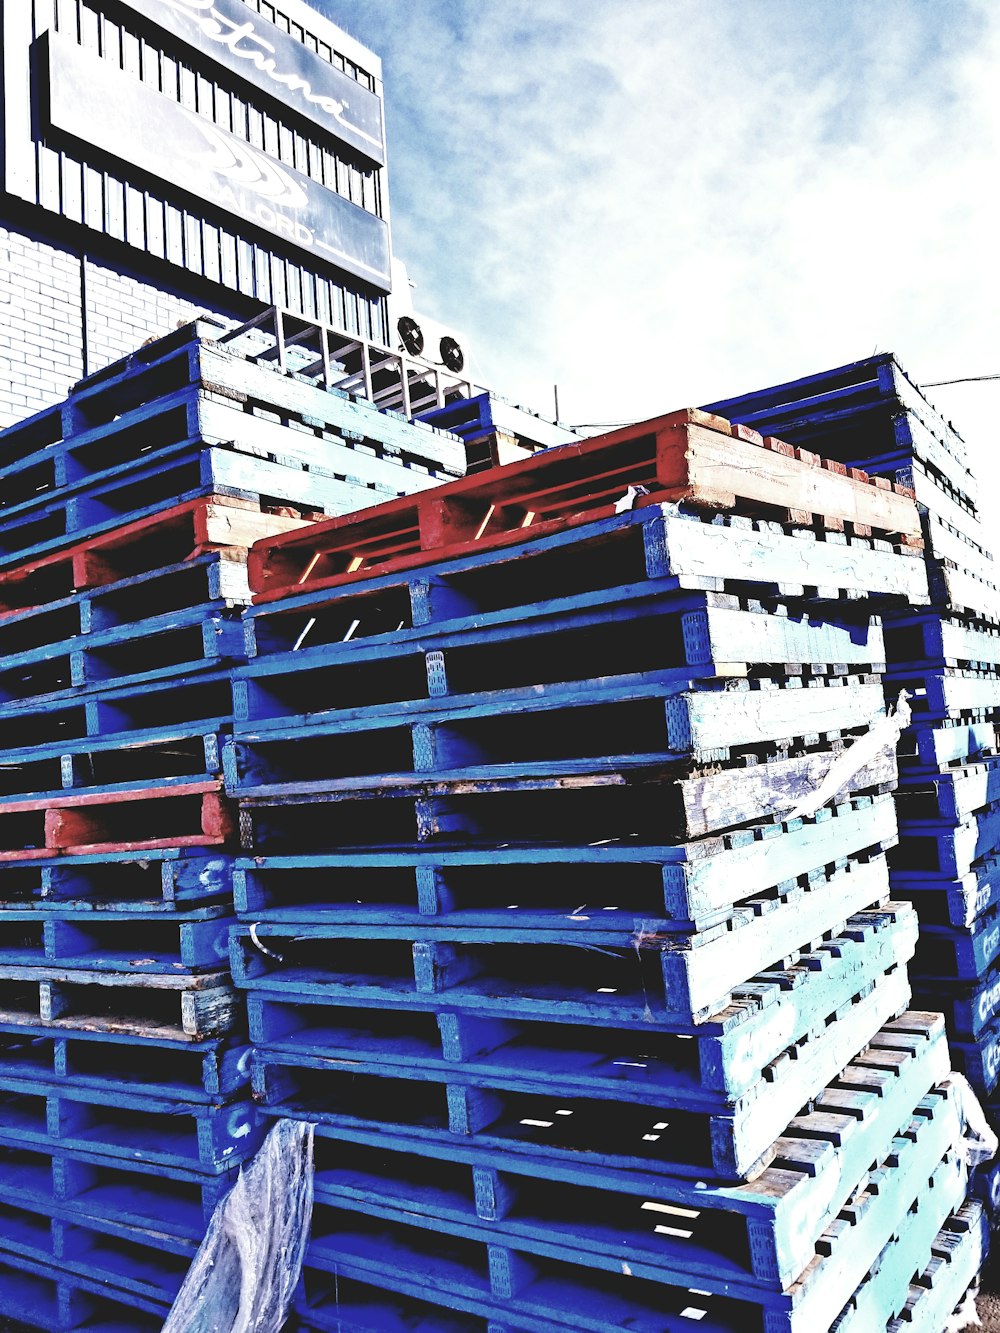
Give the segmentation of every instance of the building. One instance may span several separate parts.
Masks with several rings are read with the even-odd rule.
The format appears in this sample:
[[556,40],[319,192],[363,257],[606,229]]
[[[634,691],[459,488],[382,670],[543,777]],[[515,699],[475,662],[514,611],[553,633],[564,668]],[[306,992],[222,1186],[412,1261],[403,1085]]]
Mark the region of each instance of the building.
[[387,343],[391,260],[380,60],[301,0],[2,0],[3,150],[0,202],[0,428],[60,399],[74,382],[201,311],[241,321],[274,304],[380,345]]

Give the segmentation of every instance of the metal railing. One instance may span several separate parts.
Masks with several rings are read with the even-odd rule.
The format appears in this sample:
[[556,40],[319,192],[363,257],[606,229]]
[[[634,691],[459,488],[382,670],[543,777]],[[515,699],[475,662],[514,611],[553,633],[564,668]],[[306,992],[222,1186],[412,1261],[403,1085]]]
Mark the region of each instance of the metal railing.
[[292,373],[313,380],[326,388],[341,391],[369,401],[382,409],[394,410],[411,419],[419,414],[486,391],[470,380],[440,364],[406,354],[279,307],[271,307],[244,324],[220,336],[219,343],[238,344],[234,349],[254,362],[273,362],[281,373]]

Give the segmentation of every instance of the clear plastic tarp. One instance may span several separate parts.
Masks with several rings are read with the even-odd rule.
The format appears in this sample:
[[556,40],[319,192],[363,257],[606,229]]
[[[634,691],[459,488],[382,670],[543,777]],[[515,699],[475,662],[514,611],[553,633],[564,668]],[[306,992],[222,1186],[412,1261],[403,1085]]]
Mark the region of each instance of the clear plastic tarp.
[[311,1224],[313,1197],[313,1125],[283,1119],[275,1124],[254,1159],[244,1166],[234,1187],[216,1208],[203,1241],[164,1325],[163,1333],[281,1333],[300,1275]]

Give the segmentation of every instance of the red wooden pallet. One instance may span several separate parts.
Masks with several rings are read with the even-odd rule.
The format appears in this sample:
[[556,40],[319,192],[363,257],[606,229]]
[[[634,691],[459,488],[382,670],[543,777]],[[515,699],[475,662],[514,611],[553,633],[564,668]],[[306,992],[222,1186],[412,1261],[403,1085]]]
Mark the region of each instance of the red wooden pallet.
[[0,614],[42,604],[80,590],[103,586],[124,578],[183,561],[210,550],[245,551],[257,540],[287,533],[303,525],[306,520],[286,513],[264,513],[255,502],[232,497],[212,496],[191,500],[56,551],[0,572]]
[[920,521],[912,492],[886,480],[820,457],[696,409],[687,409],[579,443],[562,445],[505,467],[491,469],[413,496],[311,525],[308,530],[261,539],[249,553],[249,578],[257,602],[334,585],[363,576],[405,569],[435,558],[513,542],[612,514],[630,488],[643,488],[636,503],[683,502],[711,511],[738,509],[792,523],[820,525],[869,537],[874,531],[911,547],[921,546]]
[[[217,846],[233,839],[236,828],[234,808],[221,793],[221,780],[208,780],[165,788],[153,786],[123,795],[105,792],[79,792],[33,801],[29,798],[4,804],[0,809],[0,861],[28,860],[64,854],[144,851],[164,847]],[[3,846],[3,842],[29,842],[28,846]]]

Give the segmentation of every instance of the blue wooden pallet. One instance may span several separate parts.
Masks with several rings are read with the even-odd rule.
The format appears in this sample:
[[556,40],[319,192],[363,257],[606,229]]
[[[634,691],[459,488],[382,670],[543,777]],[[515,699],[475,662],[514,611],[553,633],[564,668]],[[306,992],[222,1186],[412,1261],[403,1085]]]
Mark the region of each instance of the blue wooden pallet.
[[977,1042],[991,1027],[1000,1015],[1000,968],[994,967],[972,983],[936,978],[913,977],[914,992],[920,1002],[943,1012],[947,1019],[950,1032],[954,1038]]
[[[382,752],[371,761],[377,773],[301,782],[271,782],[243,792],[229,784],[229,794],[240,794],[245,846],[261,853],[289,850],[305,854],[367,844],[399,848],[414,841],[430,844],[579,846],[583,829],[589,846],[604,846],[627,837],[647,845],[675,845],[684,841],[685,821],[701,822],[699,773],[681,794],[672,790],[671,777],[685,778],[685,768],[653,762],[645,766],[634,756],[612,756],[604,769],[600,759],[480,766],[431,774],[423,781],[375,763],[391,757]],[[701,786],[701,791],[724,799],[718,809],[725,824],[693,857],[713,856],[722,844],[730,848],[802,829],[799,820],[781,820],[779,809],[760,822],[760,810],[751,813],[751,825],[731,816],[744,807],[732,794],[732,785],[739,785],[746,766],[733,765],[728,782]],[[860,802],[880,802],[880,795],[851,794],[850,783],[835,808],[860,808]],[[307,733],[298,742],[316,762],[323,762],[323,752],[309,750]],[[788,788],[777,785],[777,805],[788,810]],[[892,841],[897,831],[883,824],[878,840]],[[764,785],[766,773],[747,783],[754,793]],[[869,788],[870,777],[860,773],[859,788]],[[753,760],[767,765],[769,754],[755,754]],[[784,744],[772,748],[784,763]],[[689,858],[665,852],[665,861]],[[820,814],[817,823],[839,815]],[[875,788],[883,795],[887,783]],[[819,746],[832,744],[820,737]]]
[[[850,1077],[835,1072],[844,1051],[861,1047],[865,1038],[857,1023],[847,1023],[852,1032],[839,1054],[826,1042],[804,1050],[802,1067],[786,1056],[764,1079],[777,1078],[788,1084],[774,1096],[759,1084],[744,1101],[709,1114],[689,1109],[709,1098],[635,1083],[635,1091],[586,1084],[569,1076],[564,1082],[522,1071],[514,1075],[485,1064],[448,1069],[430,1064],[423,1070],[382,1060],[272,1056],[264,1049],[254,1053],[255,1096],[275,1112],[311,1119],[335,1130],[364,1130],[384,1121],[398,1134],[435,1139],[448,1129],[452,1135],[469,1135],[488,1150],[521,1152],[533,1157],[679,1177],[738,1179],[759,1170],[781,1152],[774,1140],[775,1124],[788,1124],[796,1107],[817,1096],[829,1078],[878,1082],[905,1063],[914,1038],[893,1036],[896,1050],[874,1049],[854,1059]],[[892,1012],[905,998],[905,984],[893,983],[865,1008]]]
[[4,1065],[0,1076],[9,1087],[20,1083],[30,1093],[33,1080],[49,1082],[57,1078],[77,1087],[123,1086],[155,1096],[210,1103],[229,1099],[246,1090],[250,1076],[250,1053],[244,1033],[196,1042],[172,1041],[162,1037],[150,1037],[143,1040],[121,1034],[66,1029],[56,1033],[44,1025],[0,1024],[0,1051]]
[[245,562],[227,551],[210,551],[183,561],[169,559],[162,566],[63,596],[44,598],[39,604],[4,614],[0,619],[0,656],[9,659],[80,635],[126,629],[137,621],[184,612],[199,606],[214,614],[241,609],[250,601]]
[[0,863],[0,908],[30,908],[39,913],[70,911],[100,914],[103,910],[166,913],[192,908],[204,903],[231,900],[233,891],[232,858],[225,853],[201,854],[192,849],[160,848],[137,853],[107,852],[97,855],[78,855],[19,863]]
[[705,1023],[682,1030],[618,1029],[611,1049],[606,1028],[503,1018],[491,1021],[429,1004],[424,1010],[358,1007],[348,996],[337,1003],[318,995],[279,1001],[251,993],[247,998],[251,1041],[272,1055],[303,1055],[342,1065],[377,1051],[398,1067],[411,1066],[420,1074],[433,1067],[446,1072],[458,1065],[482,1073],[494,1068],[534,1078],[550,1073],[583,1093],[620,1088],[637,1097],[654,1096],[698,1107],[711,1107],[740,1098],[761,1081],[764,1069],[775,1061],[806,1059],[805,1045],[822,1032],[820,1025],[854,1001],[864,1008],[870,988],[887,984],[878,1003],[888,1005],[906,986],[895,973],[902,970],[916,939],[916,921],[911,911],[888,911],[853,916],[846,931],[798,958],[791,966],[760,973],[738,992],[733,1003]]
[[1000,800],[1000,758],[991,758],[979,762],[952,767],[943,772],[923,774],[903,771],[896,797],[900,818],[909,820],[938,819],[961,823],[984,808]]
[[196,1167],[169,1166],[78,1149],[70,1151],[56,1141],[44,1146],[0,1147],[0,1179],[5,1199],[16,1206],[37,1204],[42,1199],[64,1218],[87,1218],[97,1229],[142,1226],[157,1222],[167,1235],[198,1244],[216,1206],[238,1179],[239,1165],[208,1174]]
[[8,1255],[0,1258],[0,1314],[48,1333],[73,1333],[86,1329],[88,1333],[160,1333],[168,1309],[163,1303],[110,1289],[104,1282],[71,1275],[59,1268]]
[[65,1218],[47,1200],[39,1200],[31,1207],[0,1203],[0,1254],[17,1260],[56,1266],[61,1273],[106,1285],[110,1290],[170,1306],[193,1259],[196,1243],[175,1241],[168,1232],[145,1228],[115,1226],[113,1234],[106,1235],[84,1217]]
[[74,753],[88,748],[78,743],[99,736],[115,737],[128,732],[134,742],[175,736],[180,725],[187,734],[221,730],[231,719],[230,674],[227,670],[181,674],[165,682],[117,688],[108,686],[97,696],[83,696],[46,703],[9,703],[4,707],[0,730],[0,751],[5,761],[16,761],[20,756],[29,761],[41,747],[62,747],[60,753]]
[[[781,1317],[783,1300],[729,1278],[725,1260],[713,1271],[713,1251],[724,1250],[727,1237],[719,1219],[705,1215],[685,1218],[683,1210],[642,1213],[646,1205],[623,1206],[623,1201],[607,1195],[575,1199],[579,1212],[567,1217],[558,1214],[559,1199],[525,1191],[518,1223],[505,1219],[492,1227],[475,1222],[462,1191],[433,1190],[440,1202],[434,1219],[450,1235],[500,1244],[508,1241],[534,1256],[607,1268],[625,1264],[623,1271],[636,1276],[636,1270],[701,1297],[715,1294],[761,1302],[772,1319]],[[966,1175],[955,1157],[944,1158],[932,1175],[933,1188],[914,1204],[905,1242],[892,1246],[900,1263],[899,1272],[887,1271],[878,1282],[869,1276],[852,1299],[851,1317],[835,1326],[870,1331],[887,1323],[877,1320],[882,1311],[905,1302],[913,1266],[905,1266],[911,1255],[919,1268],[927,1261],[941,1225],[962,1200]],[[423,1203],[423,1183],[430,1175],[410,1167],[412,1175],[387,1181],[376,1176],[373,1191],[363,1197],[352,1181],[346,1189],[330,1191],[320,1182],[316,1194],[322,1228],[328,1205],[376,1216],[390,1222],[427,1216],[422,1210],[407,1207],[415,1195]],[[823,1257],[815,1259],[784,1304],[802,1301],[815,1315],[820,1308],[817,1297],[810,1298],[809,1287],[836,1289],[827,1272],[836,1264],[837,1242],[861,1221],[860,1210],[848,1205],[851,1223],[844,1219],[833,1243],[825,1242]],[[316,1309],[322,1289],[311,1279],[307,1254],[306,1308]],[[358,1171],[357,1187],[370,1179]],[[669,1238],[687,1237],[687,1246]],[[391,1293],[382,1294],[392,1309]],[[447,1251],[448,1241],[440,1240],[441,1249]]]
[[94,1152],[107,1157],[196,1170],[206,1174],[225,1172],[254,1154],[261,1140],[264,1123],[250,1100],[239,1099],[220,1105],[149,1096],[127,1086],[75,1087],[55,1078],[45,1082],[35,1079],[29,1092],[13,1087],[0,1095],[0,1143],[17,1148],[37,1147],[45,1151],[57,1145],[71,1152]]
[[[904,1055],[893,1071],[853,1063],[804,1113],[790,1123],[776,1145],[776,1162],[749,1183],[731,1185],[648,1172],[615,1171],[590,1158],[531,1154],[509,1142],[498,1148],[485,1138],[413,1129],[419,1115],[395,1129],[388,1158],[384,1125],[347,1120],[317,1125],[317,1189],[366,1198],[411,1177],[418,1158],[427,1158],[437,1175],[432,1190],[421,1197],[422,1210],[453,1204],[458,1163],[473,1168],[476,1214],[488,1220],[500,1220],[513,1231],[542,1222],[552,1239],[589,1221],[598,1228],[597,1235],[615,1239],[606,1229],[612,1200],[635,1198],[655,1205],[639,1211],[673,1216],[679,1224],[671,1233],[659,1233],[668,1260],[703,1287],[707,1278],[736,1288],[786,1289],[815,1256],[818,1237],[834,1221],[862,1177],[912,1119],[913,1109],[949,1068],[943,1025],[938,1015],[909,1014],[885,1027],[872,1046]],[[730,1238],[700,1263],[690,1242],[706,1228],[709,1234]],[[391,1153],[406,1154],[411,1165],[403,1169]],[[553,1204],[537,1217],[537,1202],[547,1199]],[[395,1116],[411,1103],[404,1098],[394,1103]],[[461,1177],[461,1193],[467,1198],[466,1177]]]
[[[624,1194],[608,1185],[590,1189],[456,1165],[396,1150],[386,1153],[333,1142],[321,1136],[317,1138],[316,1204],[393,1220],[425,1220],[425,1225],[538,1253],[608,1269],[625,1264],[643,1264],[663,1282],[693,1283],[708,1292],[780,1304],[781,1289],[804,1290],[823,1267],[832,1245],[817,1259],[817,1245],[864,1177],[839,1182],[835,1202],[814,1217],[799,1249],[812,1257],[789,1281],[768,1280],[747,1271],[743,1215],[718,1208],[712,1200],[704,1209],[678,1205],[637,1194]],[[929,1208],[921,1210],[921,1222],[936,1221],[921,1236],[924,1258],[955,1194],[964,1192],[965,1174],[954,1159],[940,1165],[939,1187]],[[943,1130],[928,1125],[924,1117],[915,1133],[943,1143]],[[921,1101],[919,1110],[940,1118],[939,1097]],[[876,1160],[882,1160],[897,1136],[886,1129]],[[779,1177],[783,1168],[771,1168],[766,1176]],[[904,1269],[904,1293],[912,1270]]]
[[319,641],[335,642],[338,612],[348,613],[341,633],[358,620],[352,639],[394,631],[399,627],[458,624],[475,614],[486,624],[533,615],[529,601],[547,615],[581,606],[603,589],[615,600],[681,589],[719,592],[777,601],[844,602],[865,598],[914,606],[927,604],[926,572],[916,553],[898,554],[886,543],[811,532],[806,542],[771,522],[727,514],[709,522],[670,506],[652,506],[511,545],[451,556],[446,552],[413,570],[379,575],[353,574],[343,586],[296,593],[292,585],[276,604],[270,599],[250,612],[256,648],[260,654],[292,650],[305,624],[315,617]]
[[[716,837],[666,846],[623,842],[564,848],[515,849],[506,844],[494,852],[391,849],[296,856],[260,855],[238,859],[234,873],[235,909],[247,920],[289,924],[325,921],[396,924],[418,921],[481,927],[576,930],[581,936],[617,928],[688,933],[732,918],[734,895],[782,886],[788,890],[801,875],[820,877],[821,868],[864,850],[893,844],[894,813],[891,799],[855,797],[806,820],[758,824]],[[679,819],[670,803],[655,806],[665,832]]]
[[933,978],[956,979],[973,982],[985,977],[1000,955],[1000,906],[985,910],[967,929],[921,922],[921,935],[912,969],[913,975],[926,979]]
[[279,998],[301,994],[352,997],[359,1002],[425,1007],[424,995],[442,995],[441,1004],[481,1015],[608,1023],[627,1026],[650,1021],[699,1023],[728,1004],[731,996],[751,977],[830,932],[837,934],[847,917],[887,900],[885,862],[878,856],[869,862],[852,862],[834,874],[780,895],[748,901],[725,924],[684,938],[616,930],[595,950],[599,938],[570,929],[531,930],[441,926],[434,924],[389,926],[327,923],[294,927],[266,924],[234,927],[231,939],[231,966],[236,984]]
[[308,471],[336,475],[381,492],[384,497],[416,491],[457,474],[455,469],[437,469],[433,460],[416,456],[411,446],[432,438],[418,431],[410,434],[411,452],[359,449],[338,433],[294,422],[292,429],[252,409],[246,411],[231,399],[204,392],[199,385],[187,385],[134,407],[108,421],[63,434],[63,438],[0,468],[0,479],[10,508],[21,508],[39,496],[76,491],[154,459],[160,461],[192,446],[204,449],[220,444],[268,461],[275,459]]
[[197,608],[137,621],[128,627],[81,635],[0,660],[0,704],[28,700],[37,703],[106,688],[157,681],[239,662],[244,658],[242,625],[232,614],[213,614],[210,609]]
[[[656,582],[568,596],[547,605],[536,603],[489,615],[476,614],[434,624],[346,638],[342,607],[336,602],[318,607],[283,651],[260,654],[255,630],[272,622],[247,619],[248,647],[255,660],[241,676],[282,698],[282,689],[294,678],[307,693],[293,712],[320,711],[329,706],[329,692],[345,689],[349,700],[364,702],[362,664],[374,674],[380,689],[368,701],[444,696],[580,678],[585,658],[590,680],[688,665],[700,676],[747,674],[748,664],[777,664],[787,670],[806,664],[834,664],[839,671],[883,670],[885,658],[880,625],[863,615],[831,608],[827,614],[806,614],[778,603],[766,609],[759,599],[712,592],[659,591]],[[309,688],[323,681],[330,689],[318,691],[318,703],[308,704]]]
[[346,439],[366,442],[369,449],[458,475],[464,471],[465,453],[460,439],[451,432],[420,421],[411,422],[394,411],[381,410],[372,402],[336,389],[319,387],[315,382],[264,363],[250,361],[214,341],[219,331],[197,322],[77,383],[61,406],[60,422],[38,420],[33,431],[7,432],[8,456],[22,456],[25,449],[88,430],[95,430],[185,386],[198,387],[211,399],[234,405],[260,405],[270,413],[314,430],[333,432]]
[[166,973],[174,975],[219,970],[228,958],[228,936],[232,915],[228,904],[217,904],[144,919],[133,912],[106,909],[99,912],[66,910],[43,914],[15,909],[0,910],[0,967],[82,968],[125,974]]
[[[438,1218],[433,1224],[451,1239],[429,1231],[426,1219],[416,1216],[377,1217],[317,1203],[308,1264],[425,1299],[434,1298],[451,1308],[499,1316],[517,1326],[536,1317],[565,1328],[600,1330],[625,1326],[640,1330],[686,1327],[684,1309],[698,1308],[700,1326],[737,1331],[817,1328],[847,1302],[898,1223],[900,1200],[914,1201],[948,1149],[946,1134],[957,1130],[957,1119],[946,1098],[938,1100],[938,1112],[925,1102],[907,1137],[894,1139],[889,1156],[878,1158],[878,1168],[848,1203],[842,1223],[829,1229],[819,1241],[832,1262],[815,1264],[787,1294],[756,1294],[757,1299],[714,1294],[707,1285],[693,1289],[691,1268],[671,1282],[658,1263],[630,1253],[623,1276],[621,1257],[605,1257],[588,1246],[562,1248],[510,1238],[500,1226],[490,1235],[461,1224],[444,1227]],[[958,1206],[964,1186],[959,1180],[952,1204]]]
[[925,458],[960,490],[969,490],[974,484],[966,465],[967,449],[952,425],[941,417],[890,353],[883,354],[706,406],[704,410],[750,425],[765,434],[772,434],[840,459],[847,464],[877,472],[881,469],[870,466],[872,458],[885,457],[889,468],[900,459]]
[[[416,1080],[422,1101],[434,1102],[433,1084],[441,1107],[447,1099],[453,1131],[492,1133],[489,1115],[499,1116],[500,1136],[511,1135],[512,1115],[530,1130],[521,1136],[538,1151],[598,1153],[607,1164],[675,1173],[741,1178],[774,1158],[774,1125],[783,1125],[840,1071],[844,1050],[861,1049],[887,1020],[902,1012],[910,997],[905,975],[898,970],[868,993],[827,1014],[828,1029],[789,1045],[762,1069],[763,1052],[752,1050],[753,1033],[735,1058],[743,1062],[725,1072],[731,1082],[751,1085],[735,1099],[701,1086],[697,1071],[675,1058],[676,1047],[647,1038],[614,1040],[595,1032],[527,1033],[499,1050],[483,1054],[471,1045],[498,1041],[495,1024],[492,1035],[454,1021],[447,1013],[437,1020],[455,1050],[464,1036],[469,1053],[459,1062],[435,1055],[421,1059],[414,1053],[422,1035],[418,1024],[373,1023],[345,1045],[314,1050],[286,1043],[254,1050],[254,1086],[267,1101],[284,1097],[325,1117],[322,1098],[327,1074],[348,1071],[363,1082]],[[335,1096],[344,1084],[336,1077],[329,1082]],[[771,1020],[783,1024],[785,1015],[772,1012]],[[768,1042],[766,1026],[754,1035]]]
[[328,513],[346,512],[431,487],[449,476],[401,457],[385,457],[349,446],[333,433],[319,438],[310,431],[290,430],[251,413],[235,412],[227,404],[210,402],[193,388],[143,406],[105,425],[81,433],[26,458],[0,472],[6,498],[3,508],[5,537],[0,548],[13,549],[40,523],[46,531],[58,500],[84,513],[92,513],[91,496],[127,488],[160,498],[214,482],[217,492],[232,489],[254,492]]
[[[623,747],[610,741],[615,712],[625,712],[617,726],[633,732],[641,715],[654,734],[644,748],[669,752],[709,751],[861,726],[863,709],[868,708],[868,724],[883,711],[879,679],[862,671],[849,675],[788,675],[782,663],[772,676],[726,679],[725,664],[664,664],[609,676],[583,678],[579,657],[566,664],[565,678],[546,679],[539,661],[522,662],[520,682],[491,689],[482,687],[485,671],[469,677],[467,692],[452,696],[428,693],[424,653],[409,653],[394,672],[362,667],[368,651],[364,645],[357,663],[345,675],[310,666],[312,658],[272,659],[239,670],[234,678],[234,714],[242,734],[323,723],[329,731],[347,734],[423,725],[428,735],[415,734],[413,744],[429,755],[419,767],[458,766],[445,757],[445,740],[435,747],[435,737],[463,724],[484,729],[502,716],[522,726],[555,727],[568,711],[581,709],[573,726],[603,727],[600,738],[587,753],[620,752]],[[464,750],[481,762],[489,758],[489,747],[477,756],[473,729]],[[449,748],[460,750],[457,736]],[[431,666],[444,664],[432,656]]]
[[[631,788],[635,809],[654,800],[659,806],[660,839],[667,834],[678,840],[713,834],[736,836],[740,827],[795,823],[784,817],[824,779],[834,760],[863,730],[859,728],[786,741],[760,743],[752,749],[729,749],[710,766],[680,755],[633,752],[574,758],[530,757],[530,735],[518,736],[518,747],[528,754],[515,762],[496,759],[497,727],[477,727],[480,738],[493,742],[494,761],[419,771],[404,748],[406,737],[390,731],[374,737],[368,749],[346,736],[324,744],[322,725],[236,740],[223,750],[223,767],[230,796],[240,797],[248,810],[258,805],[353,802],[387,798],[430,801],[464,796]],[[884,749],[866,766],[851,772],[838,792],[829,795],[840,806],[856,794],[883,795],[895,790],[897,775],[895,757]],[[330,769],[378,767],[378,763],[403,763],[406,768],[331,777]],[[550,717],[541,736],[550,752],[557,737]],[[449,740],[461,733],[461,727],[449,729]]]
[[1000,1081],[1000,1022],[994,1021],[991,1025],[981,1030],[974,1040],[963,1039],[961,1035],[949,1035],[949,1046],[954,1068],[965,1076],[981,1099],[989,1098],[995,1102],[997,1086]]
[[[222,737],[218,731],[204,731],[199,722],[141,730],[141,735],[112,732],[109,736],[70,736],[39,745],[0,752],[0,813],[4,806],[22,806],[33,799],[38,804],[88,790],[93,797],[119,793],[123,799],[154,784],[166,793],[170,788],[217,779],[221,773]],[[56,721],[71,723],[80,719],[79,711],[67,710],[56,715]],[[209,719],[210,724],[225,726],[225,719]]]
[[892,869],[901,885],[920,878],[926,873],[954,878],[965,876],[975,869],[976,863],[1000,849],[1000,800],[978,811],[961,823],[946,819],[913,820],[904,818],[899,821],[900,844],[892,856]]
[[294,1326],[298,1333],[381,1333],[516,1333],[508,1327],[485,1317],[448,1310],[435,1303],[390,1292],[378,1286],[307,1269],[304,1274],[304,1287],[294,1304],[295,1320]]
[[946,1223],[935,1240],[931,1261],[911,1286],[903,1313],[887,1326],[886,1333],[937,1333],[948,1325],[948,1321],[983,1267],[990,1248],[989,1218],[982,1206],[974,1201],[966,1201]]
[[[241,808],[241,827],[255,855],[239,861],[234,883],[240,913],[271,922],[403,923],[432,916],[458,925],[571,932],[582,938],[629,930],[683,934],[734,924],[736,897],[768,891],[784,898],[862,854],[870,859],[896,842],[892,798],[857,796],[804,820],[757,824],[715,837],[664,845],[651,838],[678,833],[676,807],[649,787],[645,800],[628,791],[583,788],[570,795],[525,785],[495,796],[497,819],[488,793],[456,800],[358,801],[345,791],[344,800],[321,806],[280,804],[280,794]],[[269,854],[271,844],[306,845],[319,839],[341,849],[295,857]],[[393,833],[391,850],[344,847],[365,837],[370,822]],[[314,887],[336,866],[352,871],[341,898],[329,891],[320,899]],[[521,848],[514,845],[520,810],[529,800],[537,817]],[[401,847],[403,840],[428,842],[422,849]],[[542,843],[546,819],[553,846]],[[493,840],[496,852],[479,849]]]
[[263,1048],[320,1057],[326,1053],[344,1063],[365,1047],[382,1046],[396,1063],[431,1064],[447,1069],[455,1060],[543,1073],[549,1060],[582,1088],[634,1083],[638,1089],[674,1086],[678,1095],[707,1105],[738,1096],[760,1077],[761,1067],[807,1036],[821,1014],[833,1015],[862,984],[869,985],[911,951],[915,926],[911,915],[890,910],[852,916],[846,931],[798,957],[791,965],[757,973],[735,992],[733,1002],[700,1025],[676,1023],[651,1031],[648,1021],[620,1006],[615,1040],[633,1052],[648,1047],[645,1064],[608,1053],[608,1031],[585,1013],[585,996],[578,1001],[579,1017],[554,1009],[553,1020],[539,1003],[538,1013],[519,1019],[496,1007],[502,1016],[492,1020],[461,1012],[445,995],[370,1007],[347,985],[328,995],[318,987],[311,994],[291,983],[272,1000],[264,990],[248,995],[254,1041]]
[[107,971],[67,967],[50,963],[45,966],[0,966],[0,1021],[6,1026],[44,1027],[71,1030],[86,1027],[96,1032],[197,1042],[227,1033],[240,1021],[241,1008],[228,971],[176,975],[172,973],[139,973],[133,976]]
[[922,920],[929,925],[971,929],[978,918],[1000,904],[1000,856],[992,854],[979,860],[967,874],[957,879],[939,874],[928,874],[918,880],[914,874],[890,872],[890,883],[894,896],[912,900]]
[[887,617],[884,629],[887,658],[894,664],[920,664],[934,671],[947,667],[986,670],[1000,668],[1000,630],[996,626],[971,623],[939,611],[926,611],[919,614],[905,616],[893,612]]

